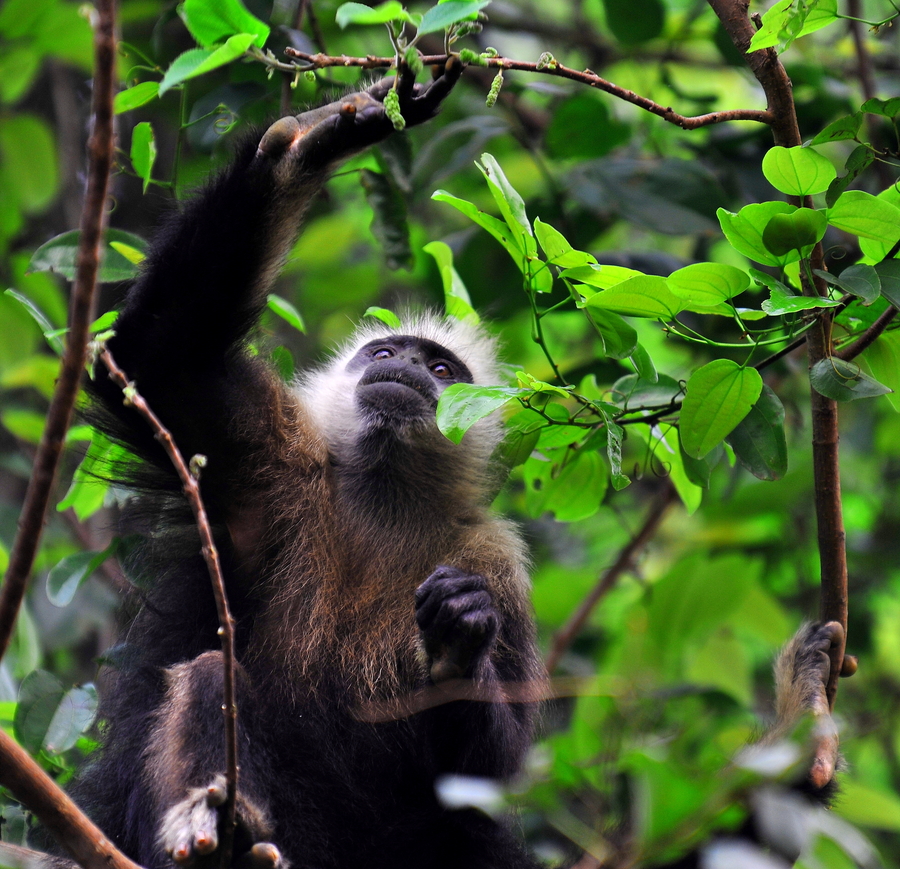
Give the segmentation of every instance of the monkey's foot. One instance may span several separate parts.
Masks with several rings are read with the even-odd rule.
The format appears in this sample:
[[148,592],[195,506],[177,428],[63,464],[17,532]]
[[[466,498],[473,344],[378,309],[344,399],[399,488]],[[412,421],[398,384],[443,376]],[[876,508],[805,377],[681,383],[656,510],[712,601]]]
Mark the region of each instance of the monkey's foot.
[[[220,808],[226,800],[225,777],[219,774],[209,786],[190,789],[187,797],[168,811],[163,821],[160,836],[162,846],[175,863],[181,866],[194,866],[204,858],[215,853],[219,845]],[[269,842],[254,841],[269,832],[263,814],[245,800],[239,798],[234,866],[240,869],[287,869],[278,847]],[[240,841],[248,842],[249,847],[238,848]]]
[[783,732],[793,726],[805,713],[810,712],[816,718],[815,747],[809,778],[813,788],[825,789],[832,780],[839,762],[838,739],[837,729],[831,717],[826,692],[831,666],[829,650],[843,641],[843,628],[837,621],[805,625],[783,650],[776,664],[777,707],[778,731]]

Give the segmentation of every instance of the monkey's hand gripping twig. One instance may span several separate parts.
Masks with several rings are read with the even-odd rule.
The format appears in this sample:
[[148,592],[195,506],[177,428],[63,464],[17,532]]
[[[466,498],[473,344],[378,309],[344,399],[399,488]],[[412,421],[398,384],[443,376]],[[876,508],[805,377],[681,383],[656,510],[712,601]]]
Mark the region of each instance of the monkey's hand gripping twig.
[[282,118],[269,127],[260,142],[257,157],[278,161],[285,157],[300,164],[301,169],[333,165],[389,136],[395,129],[385,105],[389,93],[396,92],[400,112],[407,126],[414,126],[433,118],[461,75],[464,65],[457,57],[449,57],[440,75],[426,84],[416,84],[414,75],[406,64],[401,64],[398,78],[385,78],[366,90],[347,95],[339,100],[301,114]]

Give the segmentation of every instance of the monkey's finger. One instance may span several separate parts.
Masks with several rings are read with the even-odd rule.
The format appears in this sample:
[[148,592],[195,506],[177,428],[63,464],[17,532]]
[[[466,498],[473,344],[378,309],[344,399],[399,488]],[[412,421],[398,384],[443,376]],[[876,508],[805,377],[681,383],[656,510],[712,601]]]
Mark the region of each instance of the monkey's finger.
[[218,846],[218,838],[215,829],[198,829],[194,835],[194,851],[199,855],[208,855],[215,851]]
[[414,102],[422,102],[435,109],[447,96],[457,83],[461,76],[465,66],[456,56],[451,56],[447,61],[441,74],[423,87],[422,91],[415,97]]
[[274,844],[266,842],[258,842],[235,862],[236,869],[278,869],[283,863],[281,852]]
[[401,61],[398,72],[398,76],[397,91],[400,102],[401,110],[412,99],[415,87],[415,75],[405,61]]

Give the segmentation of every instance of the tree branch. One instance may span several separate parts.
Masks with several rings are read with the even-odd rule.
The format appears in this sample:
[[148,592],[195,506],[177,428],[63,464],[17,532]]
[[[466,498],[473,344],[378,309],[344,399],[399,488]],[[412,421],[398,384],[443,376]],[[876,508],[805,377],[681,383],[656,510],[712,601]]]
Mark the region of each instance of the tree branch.
[[135,408],[146,420],[174,466],[195,518],[202,544],[202,553],[209,571],[218,615],[224,666],[224,700],[226,801],[223,807],[223,827],[220,842],[221,867],[230,867],[235,826],[236,794],[238,774],[237,755],[237,708],[235,694],[235,670],[234,621],[229,607],[217,549],[203,501],[197,476],[188,466],[169,432],[116,363],[109,350],[104,349],[100,357],[109,372],[109,376],[124,392],[126,404]]
[[[838,415],[836,402],[823,396],[810,387],[815,501],[821,571],[821,620],[838,621],[847,635],[847,576],[845,534],[842,515],[838,455]],[[748,64],[766,94],[774,143],[786,147],[802,145],[792,94],[792,84],[774,48],[746,53],[755,30],[748,16],[748,3],[744,0],[708,0],[738,50],[745,54]],[[809,368],[832,354],[832,331],[833,313],[826,311],[806,334]],[[834,705],[838,677],[842,667],[846,643],[846,639],[831,650],[831,672],[826,690],[830,708]],[[818,277],[811,283],[802,268],[801,277],[804,293],[810,295],[825,295],[826,287]],[[810,264],[813,271],[824,268],[822,245],[818,243],[811,254]],[[811,206],[809,198],[802,200],[792,197],[793,204]]]
[[75,280],[70,303],[68,337],[59,375],[47,416],[46,425],[37,451],[3,585],[0,591],[0,659],[6,653],[38,548],[67,430],[70,424],[85,362],[90,324],[93,318],[95,288],[105,216],[105,206],[114,145],[113,114],[113,94],[115,78],[115,0],[98,0],[94,22],[94,41],[95,61],[92,104],[93,128],[88,144],[88,181],[81,221]]
[[621,550],[615,561],[603,574],[595,586],[582,601],[559,632],[555,635],[552,646],[547,655],[545,663],[548,674],[552,674],[591,614],[596,606],[615,585],[622,573],[632,568],[635,559],[655,534],[669,506],[675,499],[675,490],[670,480],[666,481],[646,516],[643,525]]
[[140,869],[140,867],[115,848],[103,832],[88,819],[75,804],[18,744],[4,731],[0,730],[0,784],[7,788],[38,817],[56,839],[84,869]]
[[897,309],[891,306],[871,325],[851,343],[832,355],[846,361],[850,361],[859,355],[873,343],[882,334],[898,313]]
[[[565,66],[555,61],[543,62],[526,62],[503,57],[489,57],[480,59],[488,69],[522,71],[564,78],[601,90],[658,116],[668,122],[688,130],[731,121],[744,120],[772,124],[774,119],[770,112],[759,110],[735,110],[716,112],[698,116],[684,116],[647,98],[604,79],[590,70],[579,71]],[[358,57],[303,53],[289,47],[284,50],[286,54],[302,62],[301,64],[280,64],[277,69],[316,69],[337,66],[368,69],[389,68],[395,64],[394,58],[372,56]],[[442,65],[447,61],[448,55],[424,55],[421,61],[426,65]]]

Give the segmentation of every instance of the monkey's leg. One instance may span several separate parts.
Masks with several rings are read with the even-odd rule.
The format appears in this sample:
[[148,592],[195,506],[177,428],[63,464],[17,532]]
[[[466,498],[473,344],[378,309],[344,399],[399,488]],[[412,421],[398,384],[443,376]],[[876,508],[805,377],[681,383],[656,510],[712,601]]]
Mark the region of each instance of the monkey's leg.
[[509,702],[504,692],[504,683],[521,684],[528,681],[529,675],[516,658],[507,625],[494,603],[485,577],[442,565],[416,590],[416,617],[421,632],[431,679],[436,686],[453,682],[472,697],[439,705],[429,712],[436,750],[444,772],[505,778],[516,772],[531,741],[534,703]]
[[811,714],[815,717],[815,749],[812,764],[804,790],[823,802],[827,801],[833,789],[833,779],[839,763],[838,733],[830,712],[825,690],[830,672],[829,649],[843,639],[843,628],[836,622],[805,624],[779,654],[775,667],[776,695],[776,724],[762,741],[770,743],[787,735],[804,715]]
[[[155,715],[154,727],[146,751],[146,776],[162,821],[158,833],[158,846],[179,865],[216,864],[221,824],[220,808],[225,801],[223,699],[223,668],[221,652],[208,652],[189,662],[177,665],[168,671],[169,688],[164,702]],[[244,672],[238,670],[239,760],[240,772],[236,808],[235,865],[255,869],[279,869],[285,865],[278,848],[269,841],[274,832],[268,815],[266,777],[274,775],[258,739],[251,739],[250,730],[254,730],[252,697]]]

